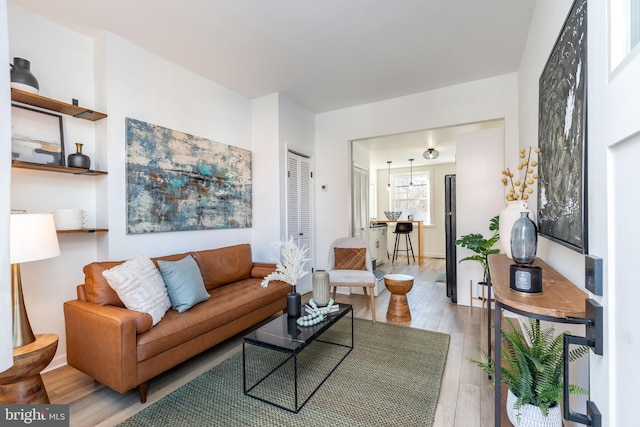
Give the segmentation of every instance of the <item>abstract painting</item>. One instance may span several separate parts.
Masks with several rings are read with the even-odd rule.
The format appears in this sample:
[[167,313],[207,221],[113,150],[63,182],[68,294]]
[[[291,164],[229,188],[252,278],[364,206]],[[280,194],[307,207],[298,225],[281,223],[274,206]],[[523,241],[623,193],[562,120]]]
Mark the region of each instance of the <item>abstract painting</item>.
[[60,166],[65,166],[65,156],[62,117],[56,114],[33,109],[20,105],[12,105],[11,112],[12,134],[12,160]]
[[126,117],[127,234],[179,231],[238,228],[252,227],[252,206],[251,155],[250,151]]
[[586,164],[586,100],[587,8],[587,0],[575,0],[539,80],[539,146],[541,150],[539,163],[538,228],[540,234],[581,253],[587,253]]

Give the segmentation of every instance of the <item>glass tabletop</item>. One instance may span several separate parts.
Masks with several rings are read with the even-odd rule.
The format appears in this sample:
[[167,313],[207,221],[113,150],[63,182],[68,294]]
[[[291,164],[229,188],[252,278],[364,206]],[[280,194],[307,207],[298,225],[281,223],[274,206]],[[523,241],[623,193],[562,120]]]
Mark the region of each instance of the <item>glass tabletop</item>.
[[244,342],[252,344],[280,350],[295,352],[302,350],[308,344],[314,340],[339,320],[352,310],[352,306],[348,304],[339,304],[338,311],[330,313],[325,320],[315,325],[309,326],[299,326],[296,322],[296,318],[290,318],[285,314],[275,319],[250,333],[244,337]]

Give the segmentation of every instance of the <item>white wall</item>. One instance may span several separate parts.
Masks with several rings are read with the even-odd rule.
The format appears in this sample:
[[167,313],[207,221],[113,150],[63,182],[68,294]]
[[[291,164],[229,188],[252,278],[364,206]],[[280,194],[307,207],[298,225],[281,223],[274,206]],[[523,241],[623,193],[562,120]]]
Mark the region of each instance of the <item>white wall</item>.
[[106,91],[102,96],[106,101],[104,108],[108,113],[106,135],[109,172],[108,203],[109,230],[108,237],[108,259],[127,259],[139,254],[154,256],[210,248],[252,241],[252,232],[251,228],[239,229],[176,232],[126,235],[125,117],[129,117],[241,148],[251,149],[251,104],[248,99],[152,54],[112,34],[103,34],[98,41],[97,57],[103,57],[106,69],[102,71],[106,82],[99,82],[98,87]]
[[253,225],[255,229],[263,231],[253,236],[255,245],[253,249],[257,259],[269,260],[273,257],[277,257],[277,250],[271,247],[272,243],[281,240],[286,229],[286,216],[280,213],[285,212],[286,193],[283,187],[285,179],[281,164],[285,164],[286,153],[280,142],[280,127],[278,118],[279,110],[279,94],[273,94],[252,100],[252,143],[255,147],[253,151],[253,159],[260,158],[262,162],[256,162],[253,166],[253,194],[254,212]]
[[640,371],[637,367],[637,356],[640,352],[640,341],[636,322],[640,289],[637,284],[637,247],[640,240],[640,229],[636,225],[640,203],[634,192],[637,181],[633,178],[640,156],[640,122],[638,118],[638,100],[640,96],[640,51],[638,47],[616,70],[609,70],[609,29],[620,29],[620,23],[608,23],[608,2],[589,2],[588,21],[588,87],[589,99],[588,134],[589,182],[588,187],[589,209],[589,252],[603,258],[604,272],[604,291],[602,297],[592,296],[603,305],[605,316],[605,355],[591,357],[591,383],[596,385],[591,391],[591,397],[605,415],[605,425],[622,426],[637,424],[637,386],[640,381]]
[[[486,237],[491,235],[489,228],[490,220],[501,211],[504,205],[503,188],[501,181],[501,172],[504,166],[504,135],[502,127],[460,134],[456,139],[456,232],[458,237],[474,233],[479,233]],[[469,289],[469,283],[472,282],[472,293],[477,296],[477,288],[476,284],[484,279],[482,266],[476,261],[467,261],[460,263],[461,259],[475,254],[466,248],[458,247],[456,252],[458,265],[457,272],[457,298],[458,304],[467,305],[470,300]]]
[[[11,158],[11,150],[10,87],[9,83],[10,79],[8,68],[4,68],[0,73],[0,148],[0,164],[8,165]],[[11,307],[11,288],[9,254],[9,213],[8,209],[1,209],[0,214],[0,251],[0,307]],[[6,370],[13,364],[12,343],[12,323],[11,310],[3,308],[0,312],[0,372]],[[0,0],[0,58],[9,58],[9,48],[6,5],[6,0]],[[8,206],[10,202],[10,169],[4,166],[0,171],[0,206]]]
[[[310,208],[311,213],[312,235],[308,256],[310,267],[315,268],[316,257],[315,248],[315,229],[313,225],[315,221],[315,193],[312,188],[316,185],[315,174],[315,114],[279,93],[279,106],[278,113],[280,132],[279,138],[281,158],[279,170],[282,193],[280,207],[280,212],[282,224],[282,230],[280,238],[286,239],[286,219],[288,212],[287,205],[287,180],[287,152],[290,150],[310,158],[310,171],[313,177],[311,181]],[[262,209],[272,209],[272,203],[263,204]],[[262,233],[267,230],[256,228]],[[271,226],[265,223],[267,229]]]
[[[349,166],[349,141],[363,138],[504,118],[505,122],[505,152],[517,156],[518,134],[517,74],[509,74],[384,101],[318,114],[316,118],[316,143],[318,147],[316,169],[319,182],[328,185],[328,192],[317,192],[318,206],[331,206],[333,214],[319,216],[316,224],[318,231],[317,251],[320,257],[334,239],[348,234],[350,217],[348,176]],[[326,256],[318,260],[320,265],[326,264]],[[499,179],[495,185],[501,189]]]
[[[279,256],[277,249],[273,248],[273,243],[287,238],[287,152],[291,150],[311,158],[311,171],[314,169],[313,160],[315,147],[314,142],[314,114],[280,94],[271,94],[252,100],[252,129],[254,193],[253,202],[254,215],[253,226],[253,250],[255,259],[270,260]],[[313,266],[314,253],[310,253],[311,262]],[[312,216],[314,203],[312,199]]]
[[[39,83],[41,95],[69,102],[75,97],[85,107],[100,110],[94,103],[93,52],[91,40],[11,4],[7,4],[10,57],[22,57],[31,61],[31,68]],[[65,350],[64,323],[62,305],[64,301],[75,298],[75,286],[83,281],[82,266],[96,259],[96,241],[104,236],[84,234],[59,235],[61,255],[55,258],[21,265],[25,304],[34,333],[56,333],[60,338],[57,352],[50,368],[65,363]],[[31,213],[45,212],[55,208],[82,208],[88,212],[90,226],[96,226],[95,189],[96,180],[100,178],[30,171],[17,169],[11,171],[11,209],[25,209]],[[95,161],[94,146],[94,122],[64,116],[66,152],[72,152],[73,143],[80,142],[85,144],[84,152],[92,158],[92,167],[99,168],[105,166]]]

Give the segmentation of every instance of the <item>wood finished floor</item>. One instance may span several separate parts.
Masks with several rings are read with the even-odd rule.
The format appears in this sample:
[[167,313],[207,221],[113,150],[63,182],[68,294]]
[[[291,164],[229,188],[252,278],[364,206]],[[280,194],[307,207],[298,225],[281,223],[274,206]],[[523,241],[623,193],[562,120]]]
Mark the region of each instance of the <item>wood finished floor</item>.
[[[494,426],[493,412],[494,392],[487,378],[479,369],[468,362],[468,358],[479,358],[478,348],[484,335],[480,333],[481,311],[477,307],[470,311],[468,307],[452,304],[445,294],[445,283],[434,281],[445,269],[445,262],[441,259],[426,258],[421,266],[414,263],[407,265],[406,258],[402,257],[393,264],[387,262],[377,267],[381,270],[412,275],[416,279],[413,288],[407,296],[412,316],[411,322],[403,324],[411,327],[449,333],[451,338],[435,420],[435,426],[476,427]],[[114,426],[230,357],[241,349],[242,333],[203,353],[150,381],[147,404],[141,404],[136,390],[123,394],[112,391],[71,367],[66,366],[44,373],[43,377],[51,402],[70,405],[70,426]],[[371,314],[362,295],[338,295],[336,301],[353,304],[355,317],[371,319]],[[390,295],[386,288],[376,299],[376,318],[378,322],[386,322],[386,311]]]

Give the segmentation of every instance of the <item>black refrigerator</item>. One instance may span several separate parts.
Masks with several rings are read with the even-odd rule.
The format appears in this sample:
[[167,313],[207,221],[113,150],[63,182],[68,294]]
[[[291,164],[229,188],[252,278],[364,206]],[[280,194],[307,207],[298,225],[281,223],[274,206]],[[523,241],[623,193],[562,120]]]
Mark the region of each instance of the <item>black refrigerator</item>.
[[456,246],[455,242],[456,238],[456,175],[445,175],[445,212],[446,266],[446,291],[447,297],[451,298],[453,303],[457,303],[457,261]]

